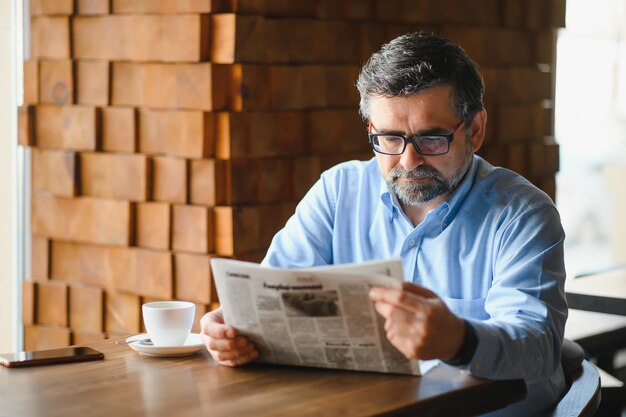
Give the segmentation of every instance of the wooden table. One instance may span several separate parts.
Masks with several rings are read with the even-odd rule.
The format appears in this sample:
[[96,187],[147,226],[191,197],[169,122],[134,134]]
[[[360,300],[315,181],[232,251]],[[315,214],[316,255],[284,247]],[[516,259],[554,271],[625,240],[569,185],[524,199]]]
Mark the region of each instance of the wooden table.
[[377,415],[462,416],[475,415],[503,407],[524,398],[526,392],[523,380],[493,381],[478,379],[451,367],[440,365],[422,377],[418,377],[256,364],[238,368],[230,368],[217,365],[204,350],[197,355],[181,358],[155,358],[139,355],[124,344],[109,340],[92,346],[106,354],[103,361],[56,365],[42,367],[6,369],[0,366],[0,416],[113,416],[117,417],[200,416],[354,416]]
[[626,268],[609,271],[585,276],[567,281],[565,285],[566,297],[570,308],[612,314],[626,315]]

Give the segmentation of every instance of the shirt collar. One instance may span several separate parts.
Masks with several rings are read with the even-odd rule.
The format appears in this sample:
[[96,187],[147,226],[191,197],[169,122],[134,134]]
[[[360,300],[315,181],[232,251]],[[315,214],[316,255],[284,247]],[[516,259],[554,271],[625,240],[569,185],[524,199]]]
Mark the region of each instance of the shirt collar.
[[[443,201],[438,207],[434,208],[431,212],[440,213],[441,225],[441,230],[445,229],[452,220],[465,200],[474,183],[480,156],[474,155],[465,175],[454,191],[450,195],[447,200]],[[380,195],[381,201],[387,210],[388,218],[389,222],[393,222],[395,214],[397,213],[406,217],[396,196],[390,192],[382,174],[380,180]]]

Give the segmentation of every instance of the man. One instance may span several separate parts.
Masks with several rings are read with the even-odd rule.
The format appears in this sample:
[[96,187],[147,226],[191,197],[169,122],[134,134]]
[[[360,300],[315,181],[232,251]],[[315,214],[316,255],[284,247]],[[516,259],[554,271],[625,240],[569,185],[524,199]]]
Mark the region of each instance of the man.
[[[306,195],[283,230],[275,236],[263,264],[284,267],[305,267],[401,257],[406,280],[403,290],[375,288],[369,293],[377,311],[384,317],[387,339],[405,355],[413,359],[438,359],[466,369],[474,375],[494,379],[525,378],[528,394],[526,399],[499,412],[505,416],[528,416],[547,412],[557,402],[565,387],[560,362],[560,353],[567,310],[564,294],[563,232],[557,210],[549,197],[514,172],[494,167],[474,154],[483,142],[487,117],[482,100],[484,85],[477,65],[458,47],[439,35],[409,34],[396,38],[372,56],[362,69],[357,84],[361,97],[360,111],[368,123],[369,138],[376,157],[368,162],[350,161],[328,170]],[[223,365],[236,366],[255,360],[257,353],[253,345],[224,324],[219,309],[204,316],[201,330],[210,353]]]

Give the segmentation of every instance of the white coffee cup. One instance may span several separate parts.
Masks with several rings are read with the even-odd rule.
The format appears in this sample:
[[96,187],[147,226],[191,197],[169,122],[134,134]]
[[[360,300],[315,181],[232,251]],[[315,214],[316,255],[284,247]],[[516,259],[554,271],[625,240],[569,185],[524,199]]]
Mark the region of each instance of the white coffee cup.
[[183,301],[163,301],[143,304],[142,309],[143,318],[145,327],[154,346],[180,346],[184,344],[191,331],[195,314],[195,304]]

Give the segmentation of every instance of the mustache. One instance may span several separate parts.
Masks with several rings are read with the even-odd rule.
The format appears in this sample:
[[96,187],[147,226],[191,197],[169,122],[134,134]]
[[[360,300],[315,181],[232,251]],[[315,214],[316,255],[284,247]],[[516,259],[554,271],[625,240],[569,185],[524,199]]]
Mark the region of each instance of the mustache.
[[398,178],[409,179],[424,179],[429,178],[438,179],[442,179],[442,174],[434,168],[426,166],[421,166],[414,169],[410,171],[408,171],[399,166],[396,166],[389,171],[388,176],[392,181]]

